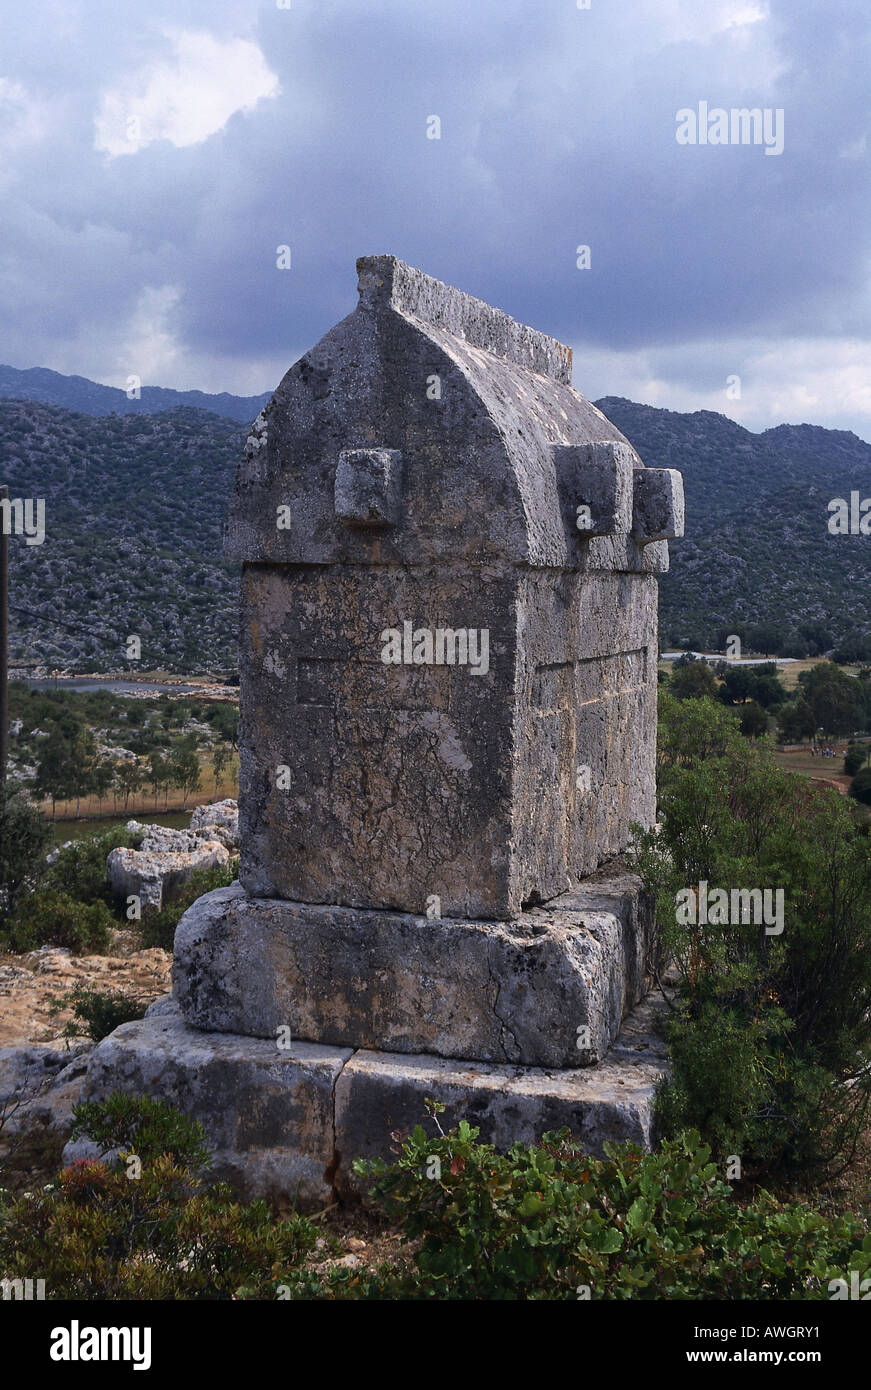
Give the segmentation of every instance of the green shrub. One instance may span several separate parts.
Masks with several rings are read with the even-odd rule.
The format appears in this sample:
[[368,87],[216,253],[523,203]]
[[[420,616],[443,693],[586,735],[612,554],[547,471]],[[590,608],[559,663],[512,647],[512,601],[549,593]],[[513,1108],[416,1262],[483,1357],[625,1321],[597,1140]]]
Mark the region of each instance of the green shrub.
[[[778,768],[768,747],[750,748],[733,728],[724,728],[717,707],[709,700],[677,702],[663,700],[658,830],[638,835],[637,866],[656,903],[662,953],[677,964],[680,980],[667,1028],[673,1068],[659,1095],[660,1116],[669,1135],[689,1126],[699,1130],[718,1156],[736,1152],[754,1177],[776,1168],[851,1161],[871,1104],[871,856],[844,800]],[[761,925],[680,922],[675,896],[704,882],[712,889],[757,888],[783,892],[783,933],[767,935]]]
[[76,954],[107,953],[111,943],[111,929],[118,924],[106,904],[100,900],[87,905],[55,889],[41,888],[19,900],[15,911],[0,929],[0,947],[15,952],[27,952],[45,945],[68,947]]
[[373,1180],[372,1196],[402,1221],[405,1239],[418,1242],[413,1273],[381,1270],[355,1291],[346,1275],[336,1275],[325,1292],[330,1296],[460,1299],[829,1299],[829,1281],[871,1269],[871,1240],[865,1224],[852,1217],[824,1218],[802,1204],[782,1204],[765,1191],[742,1209],[696,1134],[686,1134],[648,1155],[634,1146],[606,1145],[607,1158],[596,1161],[583,1153],[565,1131],[544,1135],[539,1146],[513,1145],[506,1156],[477,1140],[478,1131],[461,1122],[457,1130],[431,1138],[420,1125],[403,1144],[397,1163],[357,1161],[354,1171]]
[[228,1299],[234,1296],[271,1298],[317,1238],[315,1228],[301,1216],[274,1221],[265,1202],[239,1204],[225,1186],[203,1191],[198,1171],[207,1157],[202,1129],[160,1101],[115,1094],[105,1102],[76,1106],[77,1130],[102,1145],[106,1158],[75,1163],[61,1172],[55,1185],[8,1202],[0,1212],[0,1265],[7,1278],[24,1277],[37,1270],[46,1281],[48,1296],[55,1299]]
[[178,896],[162,907],[160,911],[145,911],[141,921],[141,936],[144,947],[158,947],[172,952],[175,932],[179,920],[188,907],[201,896],[216,889],[230,886],[236,877],[239,858],[230,860],[227,866],[195,871],[184,885]]
[[77,841],[59,850],[55,863],[49,867],[46,876],[46,885],[83,903],[102,902],[113,908],[115,900],[107,876],[107,857],[111,850],[118,847],[132,847],[134,838],[122,828],[91,839]]
[[15,790],[0,785],[0,920],[13,912],[20,894],[35,885],[45,870],[45,857],[51,838],[51,828],[21,790]]
[[844,757],[844,773],[852,778],[857,774],[867,761],[869,754],[869,745],[850,742]]
[[849,788],[849,795],[864,804],[871,805],[871,768],[866,768],[861,770],[854,776]]
[[64,1025],[62,1036],[71,1040],[84,1036],[97,1043],[124,1023],[140,1019],[144,1016],[147,1005],[143,1002],[113,991],[102,991],[76,982],[71,990],[52,1000],[51,1014],[55,1015],[70,1006],[75,1017]]

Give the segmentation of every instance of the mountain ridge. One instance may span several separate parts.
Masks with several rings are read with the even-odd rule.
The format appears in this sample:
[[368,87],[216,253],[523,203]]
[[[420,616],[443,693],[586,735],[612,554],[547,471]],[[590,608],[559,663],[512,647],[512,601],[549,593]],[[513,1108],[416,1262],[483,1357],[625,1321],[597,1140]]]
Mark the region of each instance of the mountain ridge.
[[270,399],[271,391],[248,397],[238,396],[226,392],[211,394],[197,390],[183,391],[154,386],[142,386],[139,398],[129,399],[125,390],[98,383],[81,376],[67,376],[44,367],[20,369],[0,363],[0,399],[24,399],[55,406],[98,417],[114,414],[154,414],[180,407],[199,408],[245,424],[251,422]]
[[[46,498],[46,544],[29,546],[13,538],[10,561],[14,661],[71,670],[124,669],[126,637],[142,636],[142,668],[221,673],[235,669],[239,572],[221,558],[221,530],[248,421],[180,403],[155,411],[93,413],[27,399],[0,399],[0,482],[8,482],[11,496]],[[595,403],[632,442],[647,466],[680,468],[686,493],[687,535],[670,546],[671,570],[660,581],[660,629],[663,644],[714,647],[720,634],[747,624],[775,623],[788,637],[812,620],[832,635],[831,645],[871,629],[871,537],[828,534],[828,502],[856,490],[871,497],[871,446],[850,432],[787,424],[756,435],[716,412],[679,413],[606,396]]]

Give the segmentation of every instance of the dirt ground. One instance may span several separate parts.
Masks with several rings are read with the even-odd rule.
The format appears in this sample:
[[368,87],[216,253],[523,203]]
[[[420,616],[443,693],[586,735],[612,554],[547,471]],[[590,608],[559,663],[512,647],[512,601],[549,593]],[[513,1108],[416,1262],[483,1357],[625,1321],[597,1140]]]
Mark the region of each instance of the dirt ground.
[[74,1016],[68,1008],[51,1016],[52,998],[66,993],[77,983],[105,992],[117,993],[141,1001],[145,1006],[170,989],[171,954],[159,948],[139,949],[136,933],[118,930],[114,932],[112,955],[73,956],[68,949],[48,946],[24,955],[0,954],[0,1047],[60,1041],[64,1024]]

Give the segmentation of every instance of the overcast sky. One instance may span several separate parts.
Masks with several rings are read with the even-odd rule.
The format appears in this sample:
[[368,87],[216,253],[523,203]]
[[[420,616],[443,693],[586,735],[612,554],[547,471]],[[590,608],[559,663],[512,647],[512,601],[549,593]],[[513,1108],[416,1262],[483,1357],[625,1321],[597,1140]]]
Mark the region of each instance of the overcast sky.
[[[242,0],[34,0],[2,0],[0,79],[0,360],[18,367],[45,366],[123,387],[131,373],[149,384],[248,394],[274,388],[289,365],[355,305],[357,255],[389,251],[572,345],[575,386],[591,399],[611,393],[678,410],[712,408],[758,430],[786,420],[848,428],[871,440],[871,244],[869,217],[871,14],[867,0],[589,0],[434,0]],[[710,107],[782,110],[783,153],[767,155],[765,145],[678,144],[677,112]],[[277,268],[278,246],[290,246],[291,269]],[[578,269],[578,246],[590,246],[590,268]]]

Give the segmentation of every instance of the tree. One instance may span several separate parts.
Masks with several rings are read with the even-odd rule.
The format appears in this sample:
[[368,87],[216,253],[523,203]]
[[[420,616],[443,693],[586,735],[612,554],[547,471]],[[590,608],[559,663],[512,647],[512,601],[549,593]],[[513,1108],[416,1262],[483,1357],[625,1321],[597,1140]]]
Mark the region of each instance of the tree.
[[718,684],[713,671],[706,661],[695,658],[688,654],[676,661],[670,682],[670,691],[678,699],[694,699],[706,696],[716,696]]
[[154,798],[154,810],[157,811],[158,794],[160,789],[164,784],[167,765],[162,755],[155,750],[149,757],[148,768],[148,777]]
[[743,735],[749,738],[761,738],[768,730],[768,719],[762,706],[755,700],[751,700],[742,706],[740,717],[740,728]]
[[848,747],[844,759],[844,771],[847,776],[854,777],[866,763],[871,753],[871,745],[852,743]]
[[98,815],[101,809],[102,801],[111,789],[115,779],[114,765],[107,760],[103,760],[96,765],[93,772],[93,788],[98,800]]
[[34,885],[45,869],[45,854],[51,840],[51,829],[39,812],[19,789],[11,790],[8,785],[0,788],[0,915],[12,914],[23,888]]
[[124,807],[126,812],[131,797],[140,789],[143,783],[144,773],[138,762],[130,761],[119,765],[116,772],[116,780],[123,793],[124,799]]
[[189,746],[181,745],[173,751],[171,759],[171,766],[174,783],[183,793],[183,809],[186,809],[189,794],[199,788],[201,779],[201,772],[199,760],[194,748]]
[[216,799],[219,791],[219,782],[229,762],[230,751],[224,743],[217,745],[213,751],[212,760],[212,769],[214,780],[214,785]]
[[830,736],[854,732],[864,716],[864,699],[862,689],[854,678],[847,675],[831,662],[824,661],[799,675],[799,681],[807,701],[813,712],[817,727]]
[[56,804],[58,800],[66,800],[74,794],[75,787],[73,763],[69,741],[59,729],[55,728],[50,731],[48,738],[44,741],[37,764],[35,787],[37,794],[41,799],[50,798],[52,803],[52,819],[56,814]]
[[89,792],[94,787],[94,782],[96,750],[93,735],[88,727],[80,726],[76,736],[70,747],[71,773],[73,788],[76,799],[76,817],[79,818],[81,797]]
[[800,742],[814,737],[818,726],[814,713],[804,696],[799,694],[797,698],[782,707],[778,715],[778,722],[783,739],[787,742]]
[[229,743],[234,751],[237,746],[239,722],[239,710],[237,705],[221,702],[215,704],[210,711],[208,717],[213,729],[221,739]]

